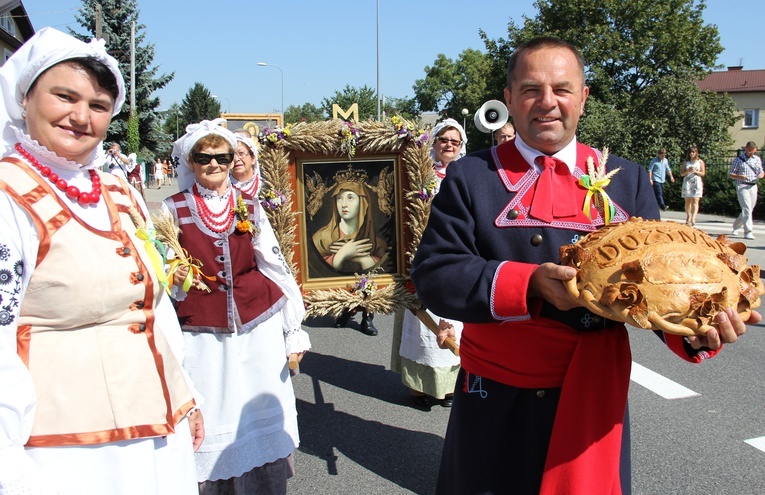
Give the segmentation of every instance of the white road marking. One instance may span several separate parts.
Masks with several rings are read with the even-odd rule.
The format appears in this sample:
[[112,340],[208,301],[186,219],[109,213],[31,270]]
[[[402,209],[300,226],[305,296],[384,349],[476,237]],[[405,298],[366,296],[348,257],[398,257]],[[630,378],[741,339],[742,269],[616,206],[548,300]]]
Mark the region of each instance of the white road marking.
[[676,399],[696,396],[701,394],[699,394],[633,361],[632,363],[631,380],[666,399]]
[[745,443],[747,443],[761,451],[765,452],[765,435],[764,437],[760,437],[747,440],[745,440]]

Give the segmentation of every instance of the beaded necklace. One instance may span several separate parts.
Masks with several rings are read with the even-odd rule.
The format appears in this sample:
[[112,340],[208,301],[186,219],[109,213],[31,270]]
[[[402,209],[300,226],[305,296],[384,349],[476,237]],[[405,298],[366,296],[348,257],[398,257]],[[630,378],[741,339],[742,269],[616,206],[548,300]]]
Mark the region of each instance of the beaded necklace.
[[47,166],[43,166],[39,161],[18,143],[16,143],[15,148],[25,159],[29,161],[34,168],[44,177],[57,188],[65,193],[68,198],[73,201],[77,201],[80,205],[85,206],[89,204],[97,204],[101,196],[101,187],[100,178],[94,169],[88,170],[92,184],[92,188],[90,192],[81,192],[77,187],[68,185],[67,181],[61,178]]
[[434,171],[436,175],[439,179],[443,179],[445,178],[447,165],[442,165],[441,162],[434,162]]
[[243,182],[239,182],[232,185],[237,189],[248,194],[254,198],[256,193],[259,186],[260,179],[256,174],[251,180]]
[[201,219],[210,230],[217,233],[222,233],[228,231],[233,223],[234,215],[234,209],[233,192],[229,196],[226,207],[219,213],[213,213],[207,205],[204,198],[199,191],[196,184],[193,184],[192,190],[195,203]]

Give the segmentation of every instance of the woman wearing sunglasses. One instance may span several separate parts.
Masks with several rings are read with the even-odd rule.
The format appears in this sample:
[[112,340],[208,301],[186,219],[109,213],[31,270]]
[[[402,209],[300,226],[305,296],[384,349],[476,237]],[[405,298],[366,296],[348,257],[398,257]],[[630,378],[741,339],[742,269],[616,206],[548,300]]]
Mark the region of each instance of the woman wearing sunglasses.
[[[416,407],[428,410],[433,405],[432,396],[442,407],[451,407],[454,388],[459,367],[459,358],[446,349],[440,348],[436,337],[411,311],[397,312],[394,324],[394,334],[392,356],[392,370],[401,372],[402,382],[410,389],[410,397]],[[431,151],[437,185],[445,177],[447,168],[453,161],[465,155],[467,137],[461,125],[455,119],[446,119],[434,127],[434,139]],[[458,339],[462,326],[460,322],[444,320],[438,327],[449,329],[443,331],[444,335]],[[431,313],[434,321],[439,322],[441,318]]]
[[184,292],[183,287],[189,269],[180,269],[174,273],[172,290],[188,353],[183,364],[206,401],[201,407],[205,416],[208,435],[195,456],[201,494],[286,493],[287,479],[294,474],[292,454],[299,443],[295,399],[288,368],[288,355],[295,353],[300,359],[310,346],[308,335],[300,328],[305,311],[300,291],[282,255],[273,230],[256,197],[231,185],[229,174],[235,163],[238,140],[232,132],[221,126],[223,119],[188,125],[186,134],[174,143],[173,156],[178,159],[178,180],[180,192],[166,199],[162,206],[163,212],[171,214],[181,231],[179,242],[190,257],[199,262],[203,276]]

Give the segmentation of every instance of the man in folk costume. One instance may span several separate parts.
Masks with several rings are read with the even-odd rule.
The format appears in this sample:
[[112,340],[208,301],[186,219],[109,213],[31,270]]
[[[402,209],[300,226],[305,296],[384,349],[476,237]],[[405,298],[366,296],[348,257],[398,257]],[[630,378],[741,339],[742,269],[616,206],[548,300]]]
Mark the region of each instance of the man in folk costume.
[[[637,164],[612,156],[606,162],[608,171],[619,169],[605,189],[599,177],[586,178],[588,157],[598,166],[602,154],[576,141],[575,133],[588,94],[581,55],[575,47],[555,38],[537,38],[518,48],[509,60],[505,98],[517,132],[515,140],[465,157],[449,172],[432,204],[429,222],[414,260],[411,275],[423,304],[442,316],[464,322],[460,351],[462,363],[446,437],[437,490],[438,494],[492,493],[593,495],[630,493],[629,452],[622,447],[631,358],[625,325],[607,320],[576,306],[560,282],[575,277],[575,269],[558,265],[559,248],[610,222],[623,222],[632,216],[655,219],[660,216],[646,172]],[[718,314],[719,330],[689,338],[656,332],[671,350],[689,362],[699,362],[716,354],[724,342],[733,342],[747,328],[734,311]]]

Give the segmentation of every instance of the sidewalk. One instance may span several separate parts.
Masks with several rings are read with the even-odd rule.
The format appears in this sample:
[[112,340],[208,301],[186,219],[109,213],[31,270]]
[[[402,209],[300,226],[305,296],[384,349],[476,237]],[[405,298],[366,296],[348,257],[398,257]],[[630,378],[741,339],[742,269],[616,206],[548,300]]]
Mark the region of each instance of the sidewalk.
[[166,185],[159,188],[154,187],[150,188],[145,188],[144,191],[145,200],[150,213],[153,214],[157,212],[163,200],[168,197],[178,192],[177,178],[174,178],[173,185]]
[[[743,237],[743,230],[740,235],[735,237],[731,235],[734,218],[710,214],[698,213],[696,227],[715,237],[720,234],[725,234],[730,240],[745,243],[747,247],[746,255],[748,259],[749,264],[755,264],[765,267],[765,222],[761,221],[755,220],[753,232],[755,236],[755,240],[745,240]],[[666,211],[661,213],[661,218],[666,221],[673,221],[684,223],[686,217],[684,211]]]

